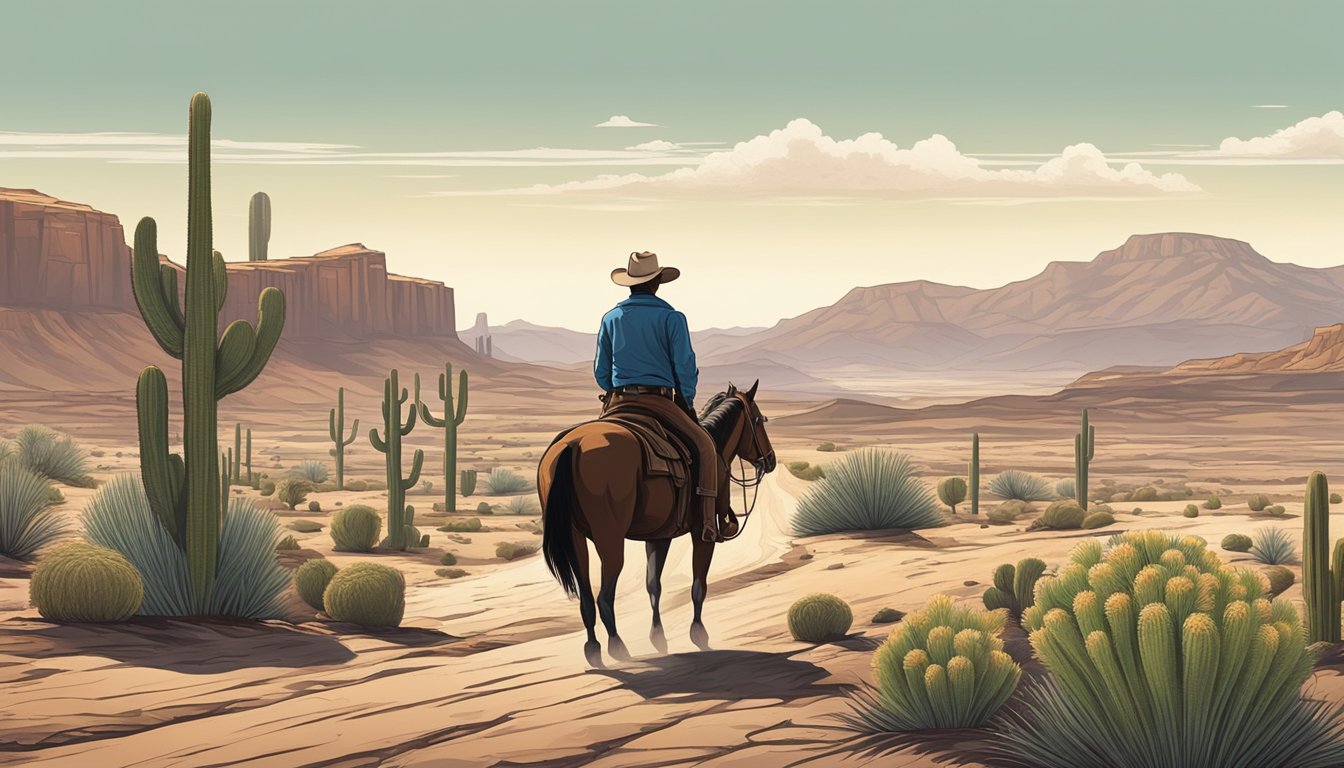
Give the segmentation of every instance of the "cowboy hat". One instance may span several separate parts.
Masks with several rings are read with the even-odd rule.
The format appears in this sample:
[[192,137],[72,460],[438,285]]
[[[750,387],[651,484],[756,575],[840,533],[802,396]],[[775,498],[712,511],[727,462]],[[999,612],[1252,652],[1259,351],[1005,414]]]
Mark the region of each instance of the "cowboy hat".
[[611,278],[615,284],[627,287],[643,284],[657,279],[661,283],[667,283],[677,279],[680,274],[679,268],[671,267],[660,267],[657,255],[651,252],[631,252],[627,268],[618,268],[612,271]]

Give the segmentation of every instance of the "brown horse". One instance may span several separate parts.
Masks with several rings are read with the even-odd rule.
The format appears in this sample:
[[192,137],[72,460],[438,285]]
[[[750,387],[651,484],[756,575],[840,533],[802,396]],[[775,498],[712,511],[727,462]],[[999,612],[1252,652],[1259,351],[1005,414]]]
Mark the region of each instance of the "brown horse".
[[[674,512],[676,490],[669,477],[644,478],[643,455],[633,435],[619,423],[596,421],[577,426],[549,448],[539,463],[537,488],[543,504],[543,551],[546,563],[567,594],[579,597],[581,614],[587,633],[585,654],[591,666],[602,667],[602,653],[594,631],[598,611],[608,634],[608,653],[619,661],[631,658],[616,629],[615,604],[617,581],[623,566],[626,538],[646,541],[647,585],[653,611],[650,639],[662,654],[668,650],[660,618],[661,575],[672,539],[651,539],[648,534],[664,529]],[[732,386],[709,401],[700,418],[701,425],[711,434],[725,465],[739,458],[754,465],[756,477],[739,483],[754,484],[776,467],[774,452],[764,428],[766,420],[754,402],[759,381],[744,393]],[[714,543],[694,535],[692,596],[694,617],[689,635],[701,650],[708,649],[708,636],[701,619]],[[601,563],[601,587],[595,601],[589,577],[588,538],[593,541]],[[720,493],[728,493],[729,479],[725,477]]]

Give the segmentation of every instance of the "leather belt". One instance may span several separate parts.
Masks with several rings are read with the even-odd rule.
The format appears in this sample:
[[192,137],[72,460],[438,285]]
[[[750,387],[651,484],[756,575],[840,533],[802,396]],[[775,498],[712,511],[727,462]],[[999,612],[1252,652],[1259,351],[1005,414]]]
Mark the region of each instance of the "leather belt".
[[625,385],[627,386],[617,387],[614,391],[619,394],[626,395],[632,395],[651,394],[661,396],[670,399],[673,397],[673,390],[669,387],[638,385]]

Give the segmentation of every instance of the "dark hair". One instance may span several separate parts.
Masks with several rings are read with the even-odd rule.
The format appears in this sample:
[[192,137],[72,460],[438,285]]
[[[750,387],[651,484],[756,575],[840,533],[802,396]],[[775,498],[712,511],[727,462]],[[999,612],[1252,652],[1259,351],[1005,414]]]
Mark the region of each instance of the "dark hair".
[[656,278],[647,282],[631,286],[630,291],[631,295],[642,294],[652,295],[655,294],[660,283],[659,279]]

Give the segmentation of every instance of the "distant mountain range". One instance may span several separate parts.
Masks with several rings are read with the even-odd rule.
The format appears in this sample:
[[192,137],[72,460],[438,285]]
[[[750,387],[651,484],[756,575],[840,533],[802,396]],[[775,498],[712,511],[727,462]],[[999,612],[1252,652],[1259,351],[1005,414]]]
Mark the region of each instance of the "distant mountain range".
[[[1241,241],[1199,234],[1166,233],[1131,236],[1123,245],[1085,262],[1052,262],[1037,276],[989,290],[918,281],[855,288],[837,302],[759,330],[706,331],[695,338],[702,365],[738,365],[745,360],[765,360],[814,375],[855,368],[917,370],[1086,371],[1117,365],[1168,366],[1185,360],[1284,348],[1308,338],[1314,328],[1344,320],[1344,267],[1312,268],[1272,261]],[[522,360],[542,360],[542,355],[563,356],[570,362],[591,359],[592,335],[557,329],[538,329],[520,321],[495,329],[497,347]]]

